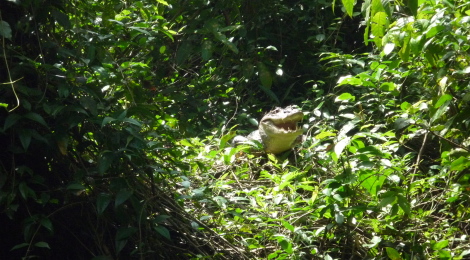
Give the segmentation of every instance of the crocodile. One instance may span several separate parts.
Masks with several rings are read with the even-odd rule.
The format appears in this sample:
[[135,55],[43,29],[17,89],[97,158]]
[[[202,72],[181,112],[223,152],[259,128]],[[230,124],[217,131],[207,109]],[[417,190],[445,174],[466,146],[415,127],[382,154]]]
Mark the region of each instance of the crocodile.
[[258,127],[258,130],[252,132],[247,137],[239,136],[235,136],[233,144],[248,143],[251,141],[256,141],[261,142],[266,153],[278,154],[288,150],[301,142],[303,138],[303,129],[298,127],[297,123],[301,121],[303,117],[302,111],[295,106],[288,106],[284,108],[277,107],[265,115],[261,120]]

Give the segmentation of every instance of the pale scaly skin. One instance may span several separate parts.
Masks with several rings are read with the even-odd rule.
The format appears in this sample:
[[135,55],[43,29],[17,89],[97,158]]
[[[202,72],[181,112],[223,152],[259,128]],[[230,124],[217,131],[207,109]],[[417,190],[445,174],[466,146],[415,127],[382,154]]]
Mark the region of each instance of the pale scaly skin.
[[301,142],[303,130],[297,126],[297,123],[301,121],[303,117],[302,111],[292,105],[285,108],[280,108],[278,107],[271,111],[262,118],[259,124],[258,130],[251,133],[246,137],[239,136],[235,137],[234,142],[235,144],[253,141],[257,141],[262,142],[265,152],[269,153],[278,154],[293,148],[297,144]]

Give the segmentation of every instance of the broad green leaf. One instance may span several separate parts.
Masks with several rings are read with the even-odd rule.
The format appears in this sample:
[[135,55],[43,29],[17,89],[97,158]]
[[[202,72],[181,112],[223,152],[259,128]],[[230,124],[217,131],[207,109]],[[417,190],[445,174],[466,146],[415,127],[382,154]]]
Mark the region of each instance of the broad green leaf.
[[268,89],[270,89],[272,85],[272,76],[270,72],[266,66],[261,62],[259,62],[257,66],[258,68],[258,72],[260,80],[262,86]]
[[103,174],[108,170],[111,165],[114,156],[112,152],[108,151],[104,151],[100,158],[98,162],[98,170],[99,174]]
[[72,28],[72,26],[71,24],[68,16],[62,12],[56,9],[53,9],[51,12],[52,15],[58,23],[59,24],[66,29],[68,29]]
[[109,123],[110,122],[115,121],[115,119],[111,117],[105,117],[102,122],[101,124],[101,128],[102,127]]
[[[339,158],[345,147],[349,144],[350,138],[351,137],[345,137],[337,143],[334,147],[334,153],[336,154],[337,158]],[[335,161],[337,161],[336,159]]]
[[390,92],[395,90],[396,88],[396,87],[395,83],[391,82],[386,82],[381,84],[380,89],[383,91]]
[[41,226],[45,227],[47,229],[52,232],[53,232],[53,227],[52,223],[50,219],[46,217],[42,218],[40,222]]
[[402,47],[398,53],[400,57],[404,62],[408,62],[410,53],[411,46],[410,45],[410,36],[406,36],[403,41]]
[[11,251],[25,247],[29,246],[31,244],[27,243],[23,243],[16,245],[9,251]]
[[435,121],[443,116],[448,111],[448,107],[450,103],[450,100],[446,100],[448,101],[444,101],[444,104],[441,104],[438,109],[434,112],[430,120],[431,123],[435,122]]
[[386,247],[386,252],[388,257],[392,260],[400,260],[402,259],[399,253],[396,249],[390,247]]
[[394,203],[396,199],[396,197],[394,193],[390,194],[390,195],[385,197],[380,201],[379,206],[381,207],[385,207]]
[[135,227],[120,227],[117,231],[115,240],[119,241],[120,240],[125,240],[129,238],[132,235],[138,231],[139,230]]
[[417,15],[418,5],[419,7],[418,2],[418,0],[408,0],[407,2],[406,0],[407,5],[412,15],[415,16]]
[[293,251],[292,247],[292,243],[286,240],[283,240],[279,241],[279,243],[281,247],[286,253],[291,254]]
[[363,83],[363,81],[359,78],[348,75],[349,76],[340,77],[338,81],[338,86],[345,85],[361,86]]
[[449,242],[448,240],[443,240],[441,241],[440,241],[433,245],[432,248],[434,250],[440,250],[448,246]]
[[452,255],[451,255],[450,251],[446,250],[439,250],[438,252],[439,256],[439,259],[445,259],[443,260],[452,259]]
[[441,96],[434,106],[434,108],[438,108],[442,106],[446,101],[451,100],[452,100],[452,96],[448,94],[445,94]]
[[439,25],[432,27],[428,28],[428,30],[426,32],[426,38],[428,39],[434,37],[436,34],[445,29],[445,26],[443,25]]
[[292,232],[294,232],[294,226],[292,226],[289,222],[285,221],[282,221],[283,226],[287,229]]
[[50,249],[49,244],[46,242],[41,242],[43,241],[39,242],[38,242],[34,244],[35,247],[46,248]]
[[238,54],[239,53],[238,49],[235,45],[235,44],[230,41],[230,39],[229,41],[225,35],[217,31],[218,32],[214,32],[215,37],[225,45],[232,51],[236,54]]
[[96,208],[99,215],[101,215],[105,210],[111,201],[111,196],[108,194],[104,193],[100,193],[97,198],[96,204]]
[[209,40],[205,40],[207,41],[204,41],[201,47],[201,55],[203,60],[206,61],[207,61],[212,58],[213,46],[212,42]]
[[45,121],[42,116],[38,114],[33,112],[30,112],[26,114],[25,113],[24,117],[37,122],[46,127],[48,127],[47,123]]
[[371,7],[371,15],[372,17],[379,12],[383,12],[385,11],[382,3],[382,0],[372,0]]
[[23,199],[27,199],[28,193],[28,188],[26,183],[25,182],[21,182],[18,186],[20,193]]
[[176,52],[176,62],[178,65],[182,65],[189,57],[192,52],[192,47],[191,43],[187,42],[183,42],[179,47]]
[[162,226],[155,226],[154,228],[156,232],[165,238],[169,240],[171,240],[170,233],[168,229],[166,227]]
[[30,129],[22,129],[18,131],[18,136],[22,145],[24,150],[27,151],[30,144],[32,135]]
[[469,167],[470,165],[470,160],[466,157],[462,156],[452,162],[450,168],[451,171],[461,171]]
[[169,6],[168,2],[167,2],[164,0],[157,0],[157,2],[162,4],[166,6]]
[[372,17],[371,32],[374,36],[374,41],[379,49],[382,45],[382,38],[385,34],[386,29],[387,29],[389,24],[387,16],[388,15],[384,12],[378,12]]
[[349,93],[342,93],[340,96],[336,97],[335,102],[339,100],[351,100],[351,98],[353,102],[355,99],[355,97]]
[[77,183],[71,183],[73,184],[69,184],[66,188],[68,190],[84,190],[87,188],[81,184]]
[[410,107],[411,107],[411,104],[410,103],[405,101],[406,102],[404,102],[400,104],[400,108],[405,111]]
[[320,140],[325,138],[327,137],[336,136],[336,133],[325,131],[324,132],[320,132],[319,134],[315,136],[315,140],[316,139]]
[[403,210],[405,214],[409,216],[411,213],[410,204],[408,200],[402,195],[398,194],[397,196],[397,200],[398,204],[402,210]]
[[115,201],[115,207],[119,206],[120,205],[130,198],[132,196],[133,192],[129,190],[125,189],[121,190],[117,193]]
[[12,35],[12,31],[9,24],[6,22],[2,20],[1,22],[0,20],[0,36],[1,36],[10,40],[11,40]]
[[394,126],[395,130],[399,130],[409,126],[411,124],[411,120],[407,118],[399,118],[395,121]]
[[371,195],[376,196],[377,196],[377,192],[381,189],[383,184],[386,179],[386,176],[382,174],[372,171],[361,171],[359,176],[359,180],[361,184]]
[[343,5],[346,11],[349,16],[350,17],[352,18],[353,13],[353,9],[355,1],[356,0],[342,0]]
[[12,126],[20,119],[23,117],[17,114],[13,113],[11,114],[9,114],[5,120],[4,127],[3,131],[4,130],[5,131]]

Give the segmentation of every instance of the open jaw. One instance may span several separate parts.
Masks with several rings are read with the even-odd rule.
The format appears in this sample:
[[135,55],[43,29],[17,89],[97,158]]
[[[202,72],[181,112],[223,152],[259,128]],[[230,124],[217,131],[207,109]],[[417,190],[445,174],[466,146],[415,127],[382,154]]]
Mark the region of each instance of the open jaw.
[[262,123],[269,127],[271,129],[278,132],[283,133],[293,133],[298,131],[302,129],[298,125],[298,124],[301,120],[288,120],[290,121],[282,120],[266,120],[262,122]]

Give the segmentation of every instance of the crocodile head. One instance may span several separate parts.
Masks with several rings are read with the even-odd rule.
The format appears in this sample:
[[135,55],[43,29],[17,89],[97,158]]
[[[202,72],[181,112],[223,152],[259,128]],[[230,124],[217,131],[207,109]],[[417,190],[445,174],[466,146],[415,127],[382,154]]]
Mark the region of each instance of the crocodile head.
[[301,141],[303,130],[296,125],[303,119],[303,112],[294,106],[289,106],[285,108],[276,108],[264,116],[261,120],[259,126],[259,133],[266,152],[276,154],[289,150]]

